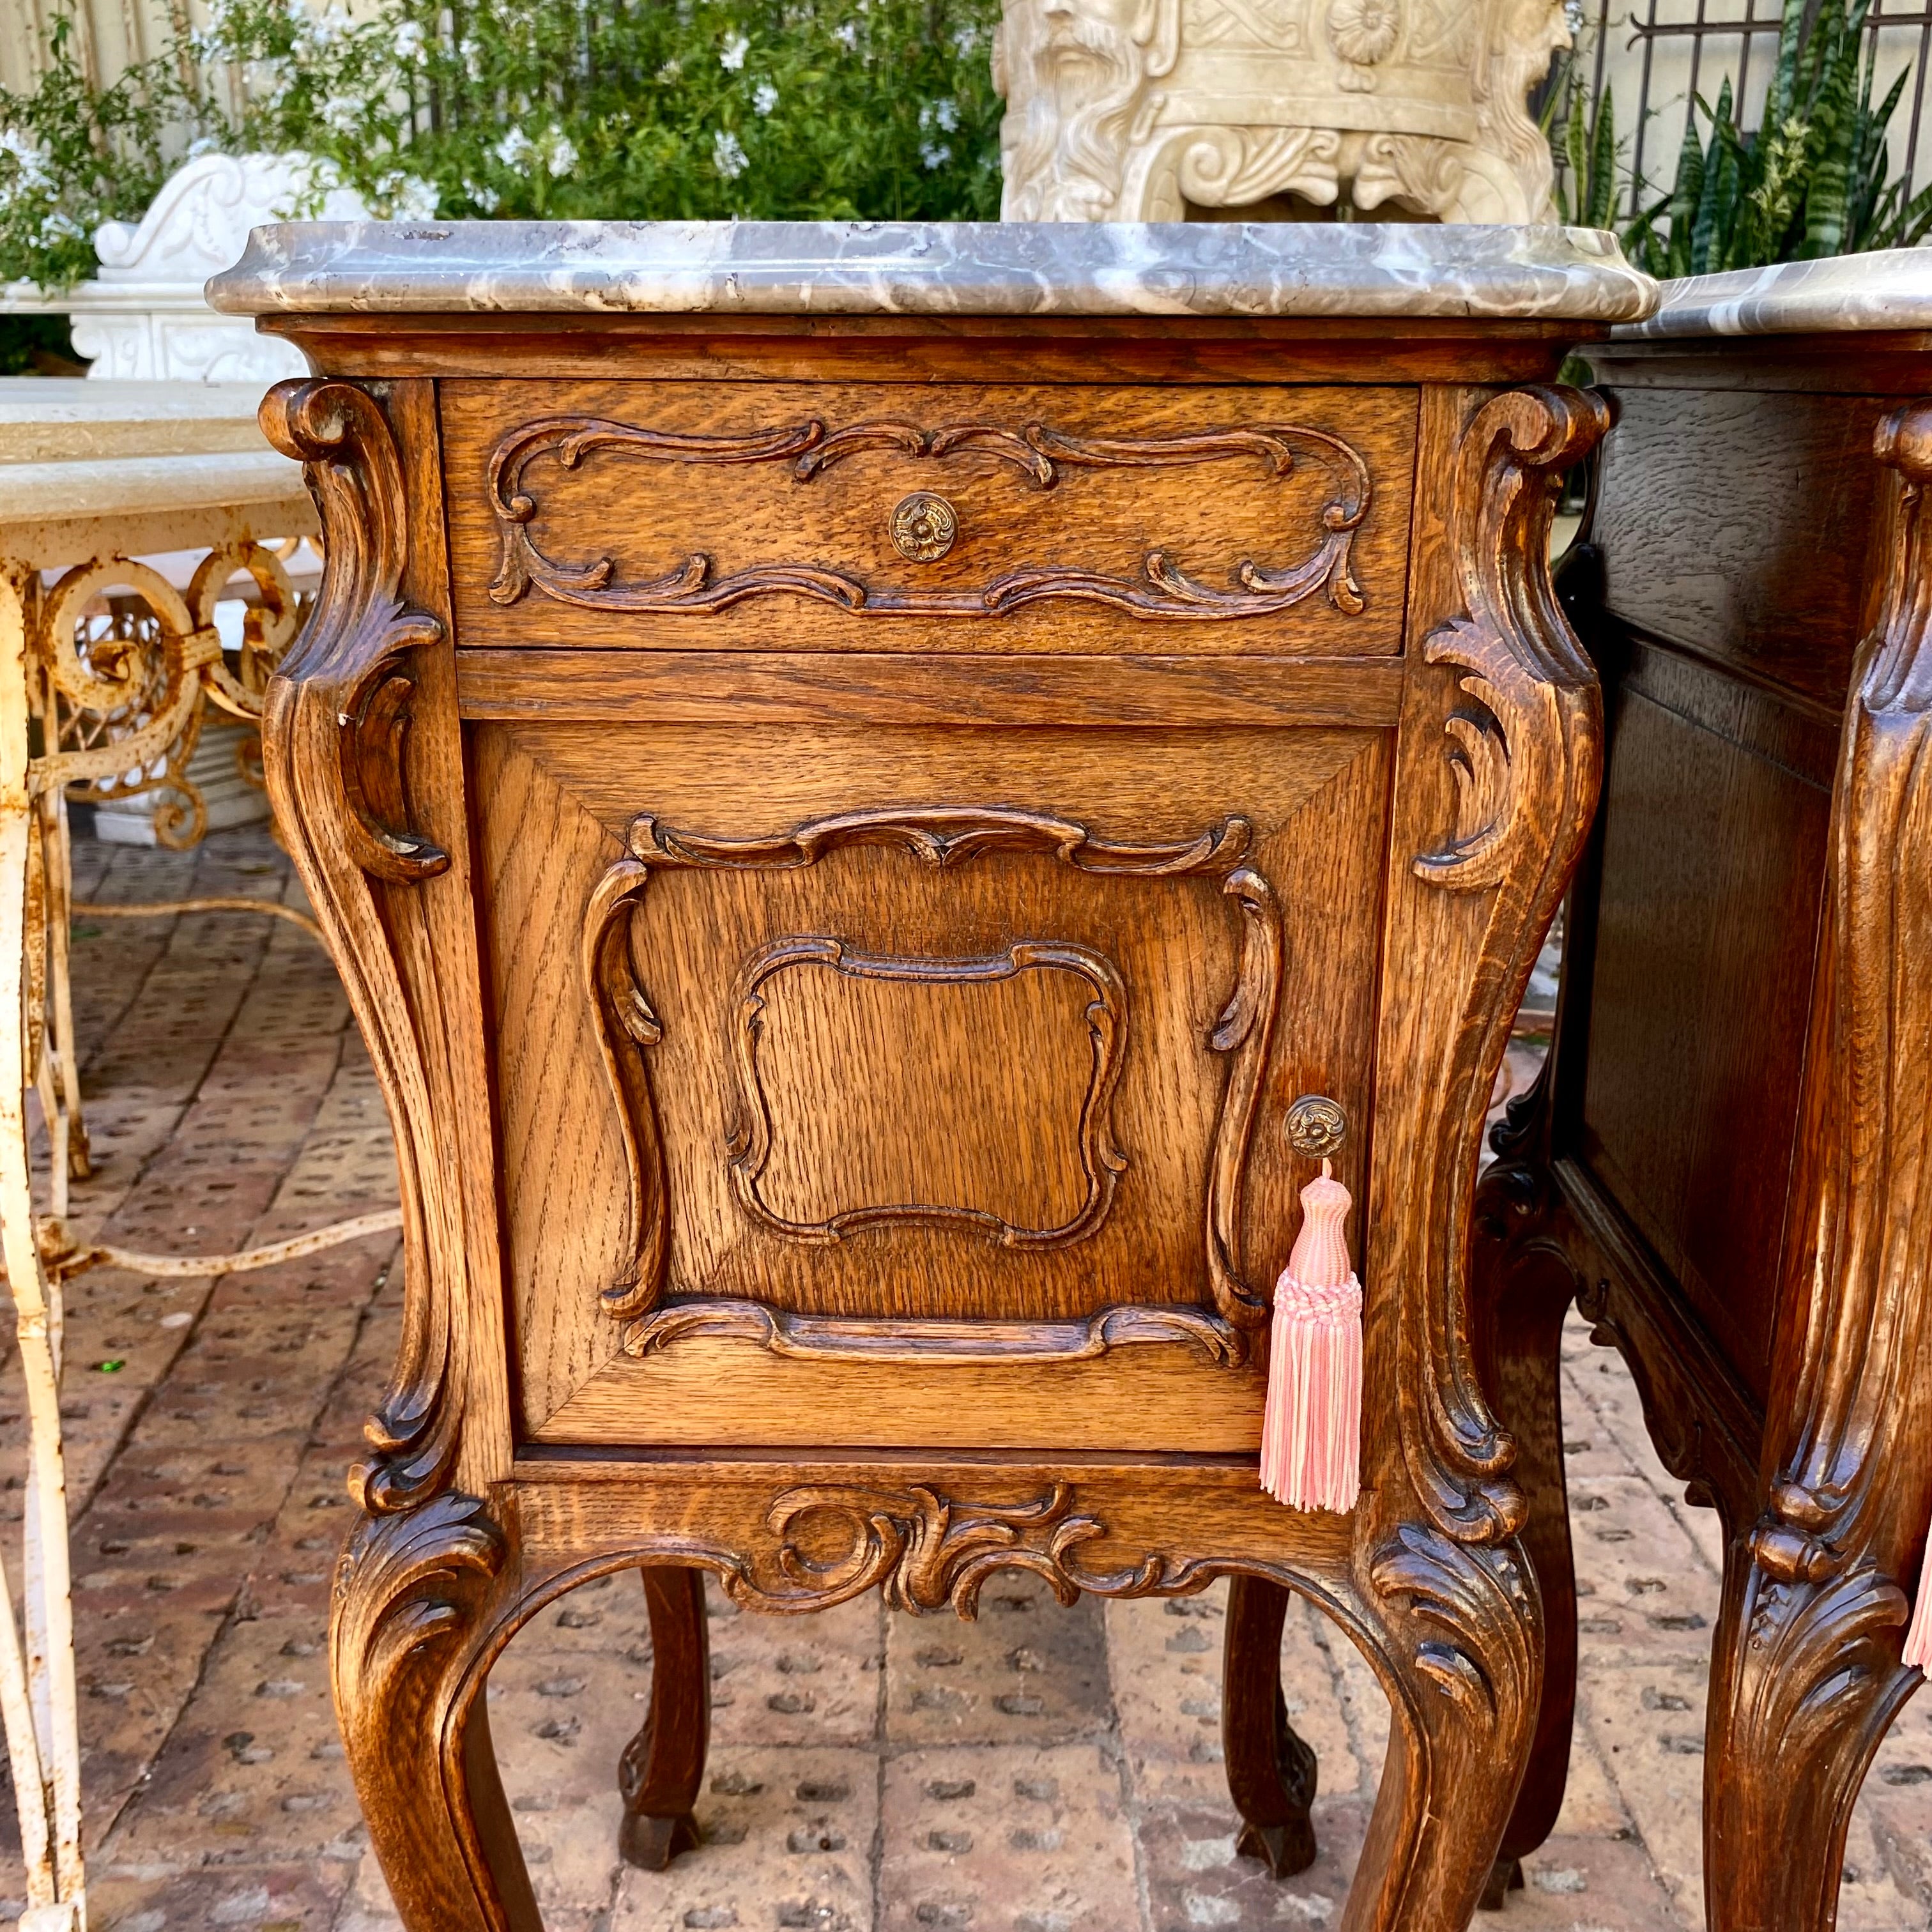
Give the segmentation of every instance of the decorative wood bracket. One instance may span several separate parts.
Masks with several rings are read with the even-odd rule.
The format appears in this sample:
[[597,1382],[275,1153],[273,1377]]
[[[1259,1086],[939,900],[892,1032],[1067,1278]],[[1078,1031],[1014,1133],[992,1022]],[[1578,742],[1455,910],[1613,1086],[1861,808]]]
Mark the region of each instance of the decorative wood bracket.
[[1526,1504],[1510,1472],[1516,1446],[1488,1410],[1471,1352],[1466,1306],[1472,1183],[1487,1097],[1534,954],[1580,856],[1598,796],[1601,764],[1601,698],[1594,670],[1570,632],[1550,581],[1550,527],[1563,472],[1588,452],[1608,425],[1608,408],[1598,396],[1546,386],[1498,393],[1478,408],[1460,436],[1454,488],[1451,553],[1468,613],[1437,628],[1424,646],[1428,662],[1461,667],[1462,698],[1447,722],[1459,802],[1446,843],[1413,860],[1415,875],[1454,896],[1489,893],[1466,916],[1439,907],[1420,928],[1469,960],[1463,1017],[1432,1075],[1438,1097],[1418,1096],[1428,1117],[1417,1146],[1429,1259],[1400,1331],[1400,1387],[1414,1392],[1418,1426],[1402,1432],[1409,1473],[1433,1522],[1455,1541],[1499,1543],[1520,1528]]
[[261,407],[262,428],[278,449],[302,461],[321,514],[328,568],[306,626],[272,680],[264,711],[265,772],[276,814],[328,939],[385,1093],[396,1136],[408,1272],[402,1341],[388,1389],[367,1430],[374,1454],[356,1479],[362,1506],[375,1514],[415,1509],[447,1485],[454,1466],[461,1408],[457,1331],[466,1275],[463,1216],[433,1090],[440,1054],[419,1034],[420,1016],[401,979],[399,947],[422,958],[434,951],[420,930],[421,895],[403,891],[447,870],[448,855],[411,826],[404,760],[415,680],[410,658],[443,635],[437,618],[405,602],[400,590],[410,548],[404,471],[393,431],[376,394],[348,382],[310,379],[272,388]]
[[[1037,853],[1089,874],[1152,880],[1201,877],[1216,879],[1244,914],[1243,960],[1234,989],[1207,1044],[1232,1060],[1210,1158],[1206,1227],[1213,1310],[1182,1322],[1150,1308],[1108,1310],[1088,1322],[1030,1324],[1023,1340],[999,1323],[976,1324],[982,1359],[1078,1359],[1120,1342],[1181,1340],[1229,1362],[1245,1359],[1242,1330],[1266,1320],[1268,1304],[1241,1280],[1238,1252],[1243,1174],[1280,995],[1282,953],[1279,910],[1268,882],[1244,862],[1251,835],[1246,821],[1232,818],[1190,842],[1138,845],[1102,842],[1077,822],[1010,809],[868,810],[809,822],[776,838],[724,839],[675,832],[646,814],[632,822],[628,856],[611,865],[592,891],[584,926],[584,970],[601,1051],[618,1105],[628,1185],[633,1258],[603,1297],[605,1312],[621,1320],[648,1316],[663,1294],[668,1247],[667,1186],[662,1145],[643,1052],[662,1037],[662,1026],[633,968],[628,920],[656,869],[799,870],[848,845],[886,844],[939,870],[994,852]],[[626,1346],[643,1354],[694,1333],[747,1337],[782,1353],[875,1353],[875,1324],[744,1313],[752,1304],[719,1303],[699,1322],[689,1297],[628,1330]],[[1082,1119],[1090,1192],[1087,1208],[1071,1228],[1038,1232],[1036,1242],[1075,1240],[1103,1214],[1122,1162],[1106,1125],[1106,1104],[1117,1077],[1124,994],[1096,954],[1064,947],[1094,981],[1099,997],[1089,1010],[1097,1060]],[[892,1322],[889,1333],[918,1358],[960,1358],[965,1338],[938,1331],[947,1325]],[[739,1072],[752,1124],[732,1157],[753,1175],[760,1155],[754,1074],[741,1036]],[[896,972],[981,968],[987,962],[890,962]],[[836,1238],[836,1226],[805,1228],[812,1238]]]
[[[816,598],[855,614],[994,617],[1043,599],[1070,598],[1101,602],[1142,619],[1211,620],[1273,614],[1323,591],[1334,608],[1352,616],[1366,607],[1350,559],[1354,537],[1369,510],[1372,488],[1365,460],[1350,444],[1328,433],[1294,426],[1252,425],[1148,438],[1088,438],[1066,435],[1036,421],[1017,429],[986,422],[926,428],[890,420],[829,430],[821,419],[739,434],[694,436],[580,416],[539,418],[508,433],[490,456],[488,487],[501,544],[500,568],[488,593],[498,604],[514,604],[533,586],[554,600],[588,608],[643,613],[715,613],[758,596],[783,593]],[[694,553],[670,572],[640,583],[614,584],[611,556],[574,565],[546,556],[530,534],[540,506],[526,478],[531,464],[547,457],[568,472],[601,452],[655,463],[740,466],[790,461],[795,483],[807,484],[837,462],[862,449],[886,449],[910,458],[940,461],[966,452],[982,452],[1010,464],[1038,490],[1056,488],[1064,470],[1169,468],[1258,456],[1269,482],[1286,482],[1304,456],[1319,463],[1334,481],[1318,514],[1318,542],[1306,560],[1282,568],[1240,560],[1225,590],[1192,578],[1160,549],[1146,554],[1139,578],[1054,566],[1012,570],[979,589],[926,593],[866,582],[848,572],[800,562],[763,562],[715,578],[710,556]]]
[[407,826],[403,757],[414,683],[404,667],[412,649],[440,641],[443,627],[434,615],[404,604],[399,589],[406,549],[403,477],[394,441],[376,401],[365,389],[344,382],[314,380],[283,382],[269,391],[260,411],[264,433],[281,453],[302,460],[321,517],[330,565],[308,625],[281,669],[286,679],[333,691],[339,732],[338,829],[356,863],[374,876],[394,883],[412,883],[446,870],[448,855]]

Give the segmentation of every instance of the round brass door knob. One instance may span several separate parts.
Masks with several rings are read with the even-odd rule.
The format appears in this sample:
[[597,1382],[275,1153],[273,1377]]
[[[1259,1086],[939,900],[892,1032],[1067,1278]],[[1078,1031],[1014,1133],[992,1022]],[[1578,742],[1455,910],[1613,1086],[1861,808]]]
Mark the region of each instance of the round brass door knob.
[[933,493],[919,491],[908,495],[896,507],[891,517],[890,534],[896,548],[909,560],[924,563],[943,559],[952,546],[958,532],[958,517],[952,506],[946,499]]

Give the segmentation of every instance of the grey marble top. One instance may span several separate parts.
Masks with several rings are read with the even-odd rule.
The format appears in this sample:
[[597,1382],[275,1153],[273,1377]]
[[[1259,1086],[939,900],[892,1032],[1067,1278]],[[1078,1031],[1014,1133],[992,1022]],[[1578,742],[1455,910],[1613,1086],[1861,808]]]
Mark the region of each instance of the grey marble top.
[[1576,228],[1359,224],[1239,224],[509,222],[298,223],[256,228],[240,262],[206,285],[211,304],[225,313],[542,311],[866,315],[1490,317],[1612,322],[1639,319],[1654,305],[1657,284],[1629,266],[1610,235]]
[[1652,318],[1615,332],[1618,339],[1932,328],[1932,248],[1912,248],[1785,263],[1667,281],[1662,284],[1663,303]]

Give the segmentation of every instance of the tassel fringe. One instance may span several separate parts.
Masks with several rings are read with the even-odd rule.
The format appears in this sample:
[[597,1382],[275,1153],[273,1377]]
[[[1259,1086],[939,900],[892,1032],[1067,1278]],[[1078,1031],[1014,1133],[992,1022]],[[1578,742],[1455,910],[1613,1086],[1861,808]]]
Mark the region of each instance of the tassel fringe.
[[1261,1458],[1262,1488],[1291,1508],[1346,1512],[1354,1508],[1360,1492],[1362,1363],[1362,1289],[1348,1262],[1342,1228],[1352,1201],[1324,1161],[1322,1175],[1302,1191],[1304,1221],[1290,1260],[1276,1284]]
[[1903,1651],[1903,1662],[1908,1666],[1932,1671],[1932,1546],[1928,1548]]

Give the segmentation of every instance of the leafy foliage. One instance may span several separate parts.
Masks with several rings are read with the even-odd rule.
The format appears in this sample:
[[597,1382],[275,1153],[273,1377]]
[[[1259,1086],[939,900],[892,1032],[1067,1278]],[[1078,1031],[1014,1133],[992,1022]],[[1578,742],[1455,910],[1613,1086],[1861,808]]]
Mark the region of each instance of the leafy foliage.
[[65,20],[57,24],[54,64],[33,95],[0,94],[0,282],[20,275],[60,287],[92,270],[88,236],[100,220],[137,215],[184,148],[308,152],[323,163],[314,185],[350,184],[382,214],[588,218],[991,219],[998,212],[999,99],[992,90],[988,52],[999,0],[471,0],[454,8],[430,0],[386,0],[371,18],[352,21],[336,0],[212,0],[206,24],[106,90],[88,89],[66,53]]
[[[1913,197],[1904,176],[1889,179],[1886,130],[1910,76],[1902,74],[1876,108],[1872,101],[1876,50],[1865,34],[1870,0],[1825,0],[1808,28],[1805,0],[1784,0],[1776,65],[1760,127],[1748,134],[1740,130],[1730,80],[1726,78],[1714,109],[1699,96],[1687,126],[1670,194],[1640,211],[1624,238],[1632,260],[1652,274],[1671,277],[1916,244],[1932,227],[1932,188]],[[1700,137],[1699,114],[1710,129],[1708,142]]]
[[0,88],[0,284],[23,277],[58,289],[91,272],[96,263],[91,235],[103,220],[139,218],[170,170],[173,133],[188,104],[176,76],[162,59],[129,68],[110,87],[96,88],[88,81],[74,52],[72,13],[63,11],[52,22],[47,68],[34,93],[15,95]]

